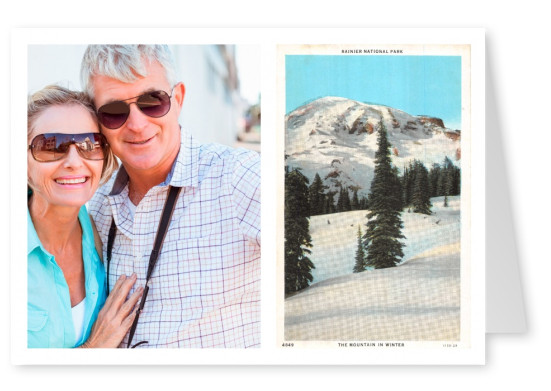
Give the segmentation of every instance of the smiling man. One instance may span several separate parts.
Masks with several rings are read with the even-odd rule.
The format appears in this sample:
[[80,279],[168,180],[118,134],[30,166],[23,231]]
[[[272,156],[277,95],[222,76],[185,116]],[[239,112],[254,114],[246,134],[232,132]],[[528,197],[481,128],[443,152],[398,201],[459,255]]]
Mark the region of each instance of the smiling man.
[[[90,203],[90,210],[102,239],[110,289],[120,275],[138,273],[135,287],[148,284],[141,302],[143,306],[134,329],[123,340],[121,347],[258,347],[260,343],[260,159],[256,152],[213,144],[197,145],[192,136],[180,128],[178,118],[185,98],[185,86],[175,78],[174,62],[167,45],[92,45],[87,48],[82,62],[81,77],[84,88],[93,98],[103,133],[122,165],[116,176],[99,190]],[[170,194],[175,194],[173,212],[162,213]],[[161,244],[158,251],[153,251],[157,235]],[[165,215],[166,224],[159,223]]]

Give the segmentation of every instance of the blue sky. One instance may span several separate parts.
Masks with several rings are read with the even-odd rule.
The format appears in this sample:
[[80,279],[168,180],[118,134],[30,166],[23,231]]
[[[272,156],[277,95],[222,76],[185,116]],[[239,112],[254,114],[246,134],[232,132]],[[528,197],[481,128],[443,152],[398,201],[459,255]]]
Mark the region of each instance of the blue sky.
[[363,102],[390,106],[414,115],[428,115],[443,119],[446,127],[461,129],[461,56],[411,56],[359,55],[286,55],[286,109],[287,113],[308,102],[324,96],[338,96]]

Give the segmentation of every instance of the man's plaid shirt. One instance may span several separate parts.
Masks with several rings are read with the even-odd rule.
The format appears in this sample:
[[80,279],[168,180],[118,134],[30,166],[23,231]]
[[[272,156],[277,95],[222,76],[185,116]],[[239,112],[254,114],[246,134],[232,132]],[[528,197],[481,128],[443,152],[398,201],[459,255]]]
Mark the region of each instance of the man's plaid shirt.
[[[260,342],[260,161],[258,153],[214,144],[196,145],[191,137],[182,132],[182,144],[177,158],[165,183],[152,188],[137,206],[133,219],[125,200],[128,196],[128,179],[123,170],[100,189],[89,203],[89,209],[102,239],[105,260],[108,234],[113,215],[117,228],[109,274],[110,291],[120,275],[136,272],[138,277],[135,288],[145,284],[148,263],[163,207],[168,193],[168,185],[182,187],[158,260],[149,283],[150,288],[144,310],[141,314],[132,344],[149,341],[139,347],[191,347],[195,348],[224,347],[258,347]],[[127,347],[128,333],[120,346]],[[108,195],[114,187],[116,194]]]

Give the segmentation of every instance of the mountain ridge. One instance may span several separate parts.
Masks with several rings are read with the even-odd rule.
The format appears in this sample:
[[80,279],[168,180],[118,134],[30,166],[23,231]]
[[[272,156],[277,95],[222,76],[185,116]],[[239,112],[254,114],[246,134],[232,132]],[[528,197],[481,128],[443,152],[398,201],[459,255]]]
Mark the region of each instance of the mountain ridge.
[[285,116],[285,130],[286,138],[285,157],[287,166],[301,168],[304,174],[312,181],[317,172],[331,191],[338,191],[342,187],[358,191],[358,195],[367,196],[373,176],[375,153],[377,149],[376,134],[381,122],[385,125],[391,147],[393,164],[401,171],[414,159],[421,160],[429,170],[433,164],[441,164],[447,156],[460,166],[461,152],[461,131],[447,128],[442,119],[425,115],[415,116],[398,109],[382,105],[365,103],[345,98],[328,96],[314,100],[296,109]]

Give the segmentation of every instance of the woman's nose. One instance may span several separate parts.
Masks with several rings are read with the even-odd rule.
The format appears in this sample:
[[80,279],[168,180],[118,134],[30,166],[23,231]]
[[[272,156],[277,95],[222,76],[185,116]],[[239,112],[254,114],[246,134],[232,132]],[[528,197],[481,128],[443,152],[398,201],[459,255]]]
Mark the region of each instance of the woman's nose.
[[77,146],[73,144],[74,145],[70,145],[68,150],[64,159],[64,166],[67,167],[78,167],[82,165],[82,158],[79,153],[77,149]]

